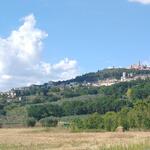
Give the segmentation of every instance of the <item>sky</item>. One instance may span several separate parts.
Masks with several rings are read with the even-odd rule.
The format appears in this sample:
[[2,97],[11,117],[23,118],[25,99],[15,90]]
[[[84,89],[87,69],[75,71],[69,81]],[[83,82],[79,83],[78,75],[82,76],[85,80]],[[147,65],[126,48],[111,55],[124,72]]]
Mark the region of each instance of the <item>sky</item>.
[[150,12],[150,0],[12,0],[14,1],[6,0],[1,2],[0,9],[0,91],[4,91],[12,88],[26,86],[33,84],[41,84],[53,80],[53,81],[70,79],[82,74],[95,71],[114,66],[119,67],[125,67],[136,63],[140,60],[144,63],[150,65],[150,18],[149,20]]

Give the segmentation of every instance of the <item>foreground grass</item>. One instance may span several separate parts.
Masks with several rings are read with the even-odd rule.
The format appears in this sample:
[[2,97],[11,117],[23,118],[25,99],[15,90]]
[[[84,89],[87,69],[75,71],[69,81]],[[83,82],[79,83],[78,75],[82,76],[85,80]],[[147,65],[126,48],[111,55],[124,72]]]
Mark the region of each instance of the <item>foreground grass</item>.
[[108,148],[108,146],[104,146],[99,149],[100,150],[150,150],[150,145],[149,141],[145,141],[145,142],[138,144],[123,145],[111,146]]
[[[18,145],[11,145],[4,144],[0,145],[0,150],[45,150],[58,149],[62,146],[60,145],[52,145],[48,144],[46,145],[42,144],[34,145],[20,145],[22,144]],[[128,145],[124,145],[110,146],[108,147],[107,145],[99,147],[99,148],[96,149],[99,150],[150,150],[150,144],[147,142],[143,142],[145,143],[138,144]],[[91,150],[91,148],[86,148],[86,150]],[[83,148],[82,148],[83,150],[85,149]]]
[[24,128],[20,129],[0,129],[0,150],[150,150],[150,132],[127,132],[123,133],[107,132],[96,132],[73,133],[66,129],[54,128],[29,128],[27,129]]
[[27,146],[23,145],[19,144],[21,145],[13,145],[1,144],[0,146],[0,150],[43,150],[48,148],[47,144],[46,146],[42,145],[25,145]]

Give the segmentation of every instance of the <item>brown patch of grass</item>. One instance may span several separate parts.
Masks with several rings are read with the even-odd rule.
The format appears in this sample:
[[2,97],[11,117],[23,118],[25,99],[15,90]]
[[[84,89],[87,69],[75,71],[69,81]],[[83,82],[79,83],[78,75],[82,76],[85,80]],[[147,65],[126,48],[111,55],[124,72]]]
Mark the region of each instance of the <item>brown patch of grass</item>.
[[[42,149],[49,150],[47,149],[54,150],[94,150],[92,149],[98,150],[105,145],[105,146],[122,145],[138,144],[143,142],[146,140],[150,141],[150,132],[126,132],[122,133],[108,132],[98,132],[94,133],[90,132],[86,133],[72,133],[65,129],[55,128],[24,128],[20,129],[0,129],[0,145],[4,147],[0,148],[0,149],[5,150],[5,147],[8,146],[6,149],[13,149],[12,147],[18,147],[23,149],[28,149],[28,147],[31,147],[31,150],[37,149],[36,150]],[[18,148],[14,149],[15,150]]]

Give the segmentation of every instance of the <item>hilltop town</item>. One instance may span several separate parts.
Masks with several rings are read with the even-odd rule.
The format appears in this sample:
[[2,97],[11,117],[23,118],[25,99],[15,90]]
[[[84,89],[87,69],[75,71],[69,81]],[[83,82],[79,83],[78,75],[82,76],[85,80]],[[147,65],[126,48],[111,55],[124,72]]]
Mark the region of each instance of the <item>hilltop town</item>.
[[150,78],[150,74],[142,74],[138,75],[133,73],[135,71],[133,70],[138,71],[150,71],[150,66],[145,65],[141,64],[140,60],[139,63],[140,64],[134,64],[129,67],[128,67],[125,69],[132,70],[134,71],[130,73],[124,72],[123,71],[121,78],[119,79],[113,78],[111,79],[109,78],[105,80],[100,80],[97,82],[90,85],[95,86],[99,86],[97,87],[102,86],[110,86],[117,83],[124,82],[130,82],[130,81],[139,79],[144,80],[148,78]]
[[[8,101],[13,101],[11,100],[17,97],[20,102],[22,99],[21,94],[17,94],[20,93],[24,93],[24,91],[29,91],[32,89],[40,88],[47,89],[54,87],[64,88],[68,87],[69,88],[81,86],[102,87],[100,86],[111,86],[111,85],[123,82],[128,82],[139,79],[144,80],[148,78],[150,78],[150,67],[146,65],[144,65],[139,62],[138,64],[130,65],[130,66],[125,68],[121,68],[105,69],[96,73],[92,73],[93,75],[91,77],[91,73],[85,75],[77,77],[74,79],[63,81],[53,82],[51,81],[42,85],[32,85],[28,87],[26,87],[14,88],[9,91],[5,92],[1,92],[0,95],[8,98]],[[97,74],[105,74],[102,76],[108,76],[106,77],[101,77],[103,78],[97,77]],[[92,79],[94,75],[94,80]],[[107,73],[104,73],[105,72]],[[82,79],[83,78],[85,79]]]

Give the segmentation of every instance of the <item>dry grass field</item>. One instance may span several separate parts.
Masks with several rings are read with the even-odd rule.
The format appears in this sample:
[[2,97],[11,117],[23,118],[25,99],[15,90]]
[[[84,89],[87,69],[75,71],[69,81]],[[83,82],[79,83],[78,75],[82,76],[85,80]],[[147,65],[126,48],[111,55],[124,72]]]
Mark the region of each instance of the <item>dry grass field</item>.
[[[104,149],[118,150],[127,149],[126,147],[130,147],[128,149],[139,150],[150,150],[150,132],[135,132],[115,133],[106,132],[100,133],[99,132],[93,133],[72,133],[67,130],[54,129],[32,128],[23,128],[19,129],[0,129],[0,150],[53,150],[106,150]],[[120,147],[121,145],[125,148]],[[120,145],[118,146],[115,145]]]

